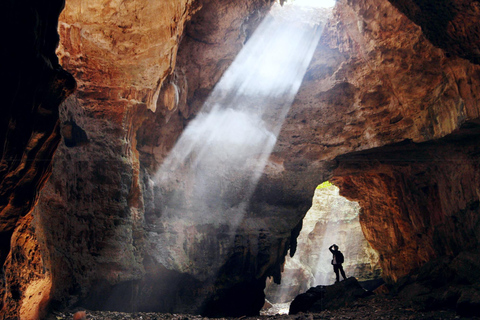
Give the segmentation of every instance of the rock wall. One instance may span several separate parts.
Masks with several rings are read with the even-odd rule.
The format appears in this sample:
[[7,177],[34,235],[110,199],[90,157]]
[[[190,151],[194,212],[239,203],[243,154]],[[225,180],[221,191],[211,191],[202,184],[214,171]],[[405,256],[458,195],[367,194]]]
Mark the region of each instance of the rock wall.
[[190,0],[174,3],[146,1],[131,3],[115,1],[69,1],[60,18],[59,32],[62,40],[58,53],[62,65],[78,79],[78,93],[66,101],[61,110],[61,120],[68,125],[64,133],[69,140],[57,150],[51,178],[42,193],[35,209],[33,222],[39,241],[45,269],[50,273],[54,284],[50,297],[54,307],[80,305],[93,309],[109,309],[132,310],[132,295],[118,297],[119,289],[134,294],[133,282],[141,280],[146,271],[143,262],[144,257],[143,202],[141,191],[139,155],[136,149],[136,132],[150,109],[154,110],[162,83],[173,67],[185,23],[197,9]]
[[64,1],[9,1],[2,4],[0,12],[0,33],[3,43],[0,52],[0,73],[2,78],[0,111],[2,115],[0,119],[0,254],[1,275],[0,288],[0,318],[35,318],[42,315],[44,305],[48,298],[51,282],[49,275],[41,267],[41,258],[35,233],[30,224],[32,217],[30,213],[38,198],[38,193],[45,183],[51,172],[51,159],[60,140],[59,104],[74,91],[76,84],[72,76],[60,67],[55,51],[59,38],[56,30],[58,17],[64,5]]
[[433,3],[428,1],[418,0],[411,0],[405,1],[391,0],[390,2],[414,22],[421,27],[424,34],[434,45],[443,49],[449,54],[461,57],[470,61],[476,64],[480,64],[480,49],[479,45],[480,35],[480,28],[476,22],[480,19],[480,5],[478,1],[472,0],[437,2]]
[[[346,173],[340,157],[335,165],[329,161],[339,155],[387,146],[397,146],[401,141],[411,141],[413,145],[463,132],[461,140],[474,140],[471,130],[464,131],[462,127],[478,120],[479,110],[478,96],[479,74],[478,66],[433,46],[423,34],[421,29],[387,1],[340,1],[337,5],[331,25],[324,35],[298,95],[281,133],[274,154],[286,164],[290,160],[305,171],[321,162],[326,167],[327,177],[340,187],[342,195],[359,202],[365,210],[360,220],[368,240],[380,254],[382,269],[386,277],[394,279],[429,259],[432,255],[429,246],[414,242],[420,252],[414,255],[398,255],[405,243],[400,239],[399,232],[381,232],[382,229],[394,230],[399,228],[415,230],[416,221],[425,221],[443,206],[442,199],[454,199],[459,193],[467,195],[466,203],[475,203],[477,199],[473,184],[464,191],[453,192],[458,188],[444,188],[429,200],[418,200],[426,194],[415,193],[417,202],[430,204],[421,207],[414,201],[403,199],[392,190],[412,179],[408,170],[419,172],[426,162],[433,172],[421,179],[425,185],[433,185],[444,179],[444,170],[457,172],[458,168],[449,168],[436,159],[448,158],[448,151],[426,161],[413,155],[411,161],[405,161],[402,175],[376,175],[371,183],[365,173],[375,169],[376,161],[349,161]],[[456,242],[456,234],[445,231],[437,234],[447,242]],[[448,216],[460,210],[478,210],[465,205],[454,205]],[[390,249],[375,245],[373,233],[378,235],[375,241],[390,245]],[[474,177],[472,163],[466,171]],[[449,177],[453,184],[459,176]],[[391,202],[383,200],[388,193]],[[388,170],[401,170],[396,166]],[[472,245],[478,242],[471,238]],[[413,221],[403,224],[405,219]],[[360,192],[367,192],[359,198]],[[373,189],[372,183],[379,184]],[[393,147],[387,152],[395,152]],[[407,184],[405,190],[413,186]],[[375,149],[382,153],[384,149]]]
[[[175,4],[143,2],[129,5],[110,1],[88,3],[70,1],[60,18],[61,47],[57,50],[62,63],[79,81],[79,92],[63,105],[60,116],[66,128],[62,133],[69,139],[57,150],[52,176],[42,193],[34,214],[34,226],[39,239],[45,269],[51,274],[54,284],[51,297],[53,307],[78,306],[94,309],[133,311],[138,310],[169,312],[218,312],[218,303],[207,305],[206,297],[212,300],[229,295],[221,290],[243,287],[247,301],[253,298],[259,306],[249,307],[258,311],[263,303],[263,293],[255,295],[248,291],[251,287],[262,288],[265,270],[261,272],[261,279],[255,278],[256,270],[250,278],[223,276],[228,280],[199,279],[187,271],[157,264],[155,243],[149,240],[152,229],[150,216],[153,210],[152,191],[149,180],[189,120],[201,105],[200,92],[211,89],[224,70],[204,69],[215,72],[208,76],[209,82],[188,77],[194,70],[176,62],[180,56],[185,56],[182,61],[198,62],[197,74],[201,65],[212,59],[207,52],[226,53],[225,64],[233,58],[245,39],[247,30],[254,26],[271,1],[261,1],[244,4],[187,1]],[[222,230],[198,227],[189,231],[191,238],[208,238],[206,249],[216,256],[216,242],[222,235]],[[247,235],[237,241],[249,249],[258,245],[259,235]],[[236,312],[232,304],[223,313],[254,313],[239,302]],[[240,254],[246,266],[255,265],[256,256]],[[207,270],[209,261],[195,264],[194,270]],[[239,271],[225,266],[225,275]],[[177,56],[185,26],[188,30]],[[174,247],[176,240],[172,238],[166,245]],[[213,41],[201,37],[219,37]],[[218,34],[211,32],[217,24]],[[199,9],[192,21],[186,24]]]
[[479,149],[478,140],[479,124],[470,124],[471,128],[461,130],[456,134],[436,141],[419,144],[408,142],[398,145],[380,148],[341,157],[334,181],[340,185],[344,194],[359,201],[363,209],[361,220],[367,239],[380,254],[381,263],[385,276],[394,280],[427,262],[443,256],[456,256],[464,251],[473,251],[478,249],[480,234],[478,215],[479,206],[478,189],[478,162],[476,158]]

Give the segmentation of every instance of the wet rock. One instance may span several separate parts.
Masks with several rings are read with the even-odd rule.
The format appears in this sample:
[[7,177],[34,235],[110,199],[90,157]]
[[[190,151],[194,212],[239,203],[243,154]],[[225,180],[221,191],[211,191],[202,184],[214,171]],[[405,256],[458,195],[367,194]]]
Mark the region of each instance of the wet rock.
[[311,288],[305,293],[298,296],[291,302],[289,314],[293,315],[302,312],[320,312],[326,310],[334,310],[351,304],[358,299],[366,297],[372,294],[372,293],[362,288],[356,279],[351,277],[346,280],[334,284],[330,286],[319,286]]

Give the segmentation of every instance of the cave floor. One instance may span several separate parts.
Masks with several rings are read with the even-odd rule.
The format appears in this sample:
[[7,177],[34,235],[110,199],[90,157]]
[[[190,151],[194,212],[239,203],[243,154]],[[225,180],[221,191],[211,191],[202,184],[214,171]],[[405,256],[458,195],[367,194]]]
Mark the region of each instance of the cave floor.
[[[291,320],[336,319],[433,319],[480,319],[477,317],[466,318],[458,316],[453,310],[421,310],[412,306],[408,306],[398,299],[382,295],[378,295],[358,300],[353,305],[336,310],[317,313],[309,313],[294,315],[267,315],[251,317],[231,318],[217,318],[221,319],[263,320]],[[80,318],[78,319],[113,320],[204,320],[210,319],[201,316],[143,312],[129,313],[105,311],[86,311],[86,318]],[[74,318],[74,312],[54,312],[47,317],[47,320],[70,320]]]

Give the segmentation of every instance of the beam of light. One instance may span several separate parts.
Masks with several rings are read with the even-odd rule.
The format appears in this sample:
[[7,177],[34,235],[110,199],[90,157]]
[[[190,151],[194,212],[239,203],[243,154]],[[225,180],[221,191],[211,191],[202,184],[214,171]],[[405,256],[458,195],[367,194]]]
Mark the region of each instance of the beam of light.
[[[296,14],[293,10],[289,16],[294,23],[269,14],[257,29],[215,87],[198,115],[188,126],[154,177],[155,196],[160,204],[155,209],[157,217],[150,221],[147,243],[154,250],[153,255],[157,261],[168,269],[187,273],[203,281],[213,278],[228,256],[233,236],[238,225],[242,220],[250,198],[272,150],[285,117],[299,88],[320,36],[322,27],[297,22],[302,20],[291,16]],[[201,270],[196,267],[200,263],[209,267]]]
[[293,0],[292,3],[293,5],[300,6],[315,8],[331,8],[335,6],[336,0]]

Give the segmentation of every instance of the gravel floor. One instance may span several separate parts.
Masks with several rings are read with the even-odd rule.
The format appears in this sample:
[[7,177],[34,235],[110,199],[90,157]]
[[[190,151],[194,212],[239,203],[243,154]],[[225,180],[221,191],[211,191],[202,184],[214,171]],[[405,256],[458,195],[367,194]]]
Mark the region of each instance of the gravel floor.
[[[330,311],[324,311],[320,313],[309,313],[294,315],[264,315],[253,317],[230,318],[229,320],[235,319],[250,320],[298,320],[331,319],[341,320],[352,319],[420,319],[444,320],[451,319],[467,319],[456,315],[454,311],[437,310],[431,311],[424,311],[409,307],[404,305],[400,300],[384,296],[373,296],[356,301],[353,305],[336,310]],[[90,311],[86,310],[86,317],[74,320],[81,320],[86,319],[91,320],[95,319],[102,320],[106,319],[111,320],[206,320],[210,319],[200,316],[190,315],[167,314],[138,312],[136,313],[130,313],[99,311]],[[47,320],[69,320],[74,319],[74,312],[57,313],[50,314]],[[480,319],[480,318],[467,318],[470,319]]]

